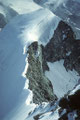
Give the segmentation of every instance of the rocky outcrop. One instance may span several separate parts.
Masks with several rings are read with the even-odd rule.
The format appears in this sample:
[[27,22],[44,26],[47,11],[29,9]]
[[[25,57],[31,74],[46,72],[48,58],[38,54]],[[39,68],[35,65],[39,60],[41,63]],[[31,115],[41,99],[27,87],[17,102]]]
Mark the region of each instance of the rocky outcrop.
[[0,28],[2,28],[7,24],[5,19],[6,19],[3,14],[0,13]]
[[66,69],[67,70],[71,70],[75,69],[80,75],[80,40],[77,40],[75,35],[73,31],[70,26],[65,23],[66,22],[61,21],[58,26],[54,33],[54,35],[47,45],[45,46],[44,51],[44,56],[46,60],[46,61],[50,62],[54,62],[60,60],[60,59],[64,59],[64,65]]
[[35,42],[31,44],[28,49],[28,61],[29,65],[28,68],[27,73],[26,75],[29,80],[29,89],[32,90],[33,94],[33,102],[38,104],[44,102],[48,102],[53,101],[57,98],[56,97],[53,92],[53,87],[51,83],[48,78],[47,79],[43,71],[43,64],[42,66],[43,62],[42,51],[42,47],[40,45],[39,46],[37,42]]
[[63,111],[65,108],[66,112],[62,115],[61,116],[59,119],[60,120],[65,119],[63,120],[67,120],[69,115],[70,117],[71,115],[75,117],[72,117],[76,119],[74,120],[80,120],[80,101],[79,103],[80,99],[80,89],[78,89],[74,94],[66,96],[66,97],[61,98],[60,102],[59,100],[59,106],[62,108],[58,111]]
[[73,43],[73,48],[70,55],[68,56],[66,56],[64,63],[64,65],[68,71],[69,68],[70,70],[75,69],[80,75],[80,40],[75,40],[74,45]]
[[48,78],[46,78],[45,74],[44,74],[46,70],[49,70],[49,68],[47,64],[47,62],[54,62],[59,60],[64,59],[64,65],[67,71],[69,70],[73,70],[74,68],[80,75],[80,51],[79,53],[80,45],[80,40],[76,40],[76,37],[73,31],[70,26],[65,23],[66,22],[61,21],[60,22],[57,28],[54,32],[54,34],[50,41],[49,41],[45,47],[42,45],[38,45],[38,42],[35,42],[31,44],[28,48],[28,60],[29,66],[26,75],[29,80],[29,89],[33,91],[34,96],[33,97],[33,101],[36,103],[46,102],[50,101],[54,101],[56,98],[53,92],[53,87],[51,83]]
[[73,50],[73,45],[75,41],[75,37],[74,33],[69,25],[68,25],[62,21],[61,21],[58,26],[54,33],[53,37],[52,38],[48,44],[46,45],[45,50],[46,51],[48,52],[45,52],[45,56],[47,60],[47,61],[52,62],[62,59],[66,58],[67,54]]
[[72,110],[77,110],[75,109],[80,110],[80,101],[79,103],[80,99],[80,90],[78,90],[72,95],[68,95],[68,96],[61,99],[59,103],[59,105],[63,108],[65,108],[69,109],[70,108]]
[[45,112],[41,110],[40,114],[39,112],[36,111],[40,108],[42,108],[42,105],[39,106],[39,108],[35,108],[35,110],[29,115],[32,116],[33,115],[34,120],[38,120],[42,118],[43,119],[45,119],[45,116],[48,115],[48,113],[52,113],[50,114],[49,114],[49,118],[51,116],[53,119],[54,120],[55,117],[54,116],[55,112],[56,114],[56,118],[57,116],[59,117],[55,119],[60,120],[80,120],[80,101],[79,103],[80,99],[80,88],[79,90],[80,86],[79,84],[78,86],[71,91],[69,95],[67,95],[59,100],[60,101],[49,103],[51,104],[47,104],[49,105],[43,108],[46,109],[46,108],[49,110],[45,110]]

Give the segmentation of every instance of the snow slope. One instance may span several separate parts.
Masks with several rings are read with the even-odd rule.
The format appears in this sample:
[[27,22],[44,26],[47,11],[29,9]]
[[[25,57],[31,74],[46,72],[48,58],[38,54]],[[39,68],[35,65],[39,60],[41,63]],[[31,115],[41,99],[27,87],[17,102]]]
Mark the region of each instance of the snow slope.
[[6,6],[8,6],[17,12],[17,13],[22,14],[27,13],[40,9],[41,7],[33,2],[33,0],[17,0],[19,1],[15,0],[14,1],[12,0],[0,0],[0,2],[1,2]]
[[47,8],[62,19],[72,27],[78,39],[80,38],[80,33],[79,35],[80,31],[80,11],[79,13],[80,9],[80,0],[34,0],[36,3],[44,7],[45,8]]
[[[46,45],[51,37],[53,36],[54,31],[57,27],[60,20],[60,18],[59,18],[46,9],[43,9],[39,6],[34,3],[33,0],[17,0],[19,1],[14,0],[14,3],[13,0],[0,0],[0,1],[4,3],[4,5],[9,6],[20,14],[16,17],[8,24],[7,24],[3,30],[0,34],[0,120],[32,120],[33,116],[29,117],[28,119],[28,115],[31,111],[35,110],[36,106],[32,101],[33,94],[32,93],[28,88],[28,82],[29,82],[27,78],[25,78],[25,72],[27,71],[27,67],[28,65],[26,57],[27,57],[26,52],[28,45],[35,41],[39,41],[40,44]],[[69,90],[65,89],[67,88],[71,90],[74,86],[74,84],[77,84],[78,78],[78,77],[75,72],[75,71],[70,72],[72,71],[67,72],[63,66],[63,62],[57,62],[53,64],[49,63],[48,64],[50,68],[50,72],[46,72],[46,76],[52,81],[53,85],[54,91],[57,95],[59,97],[63,96]],[[40,105],[38,110],[37,108],[37,113],[45,112],[49,112],[44,114],[44,119],[41,115],[40,119],[45,120],[45,119],[52,120],[57,120],[59,116],[58,115],[58,111],[55,111],[53,114],[48,110],[49,106],[44,108],[44,105],[41,109]],[[60,96],[59,94],[60,90],[61,92]],[[65,74],[65,75],[64,77],[63,74]],[[64,79],[65,80],[65,84],[64,81]],[[70,84],[67,83],[70,82]],[[56,85],[60,84],[59,85],[59,86]],[[54,80],[53,78],[54,75]],[[65,79],[64,78],[66,75]],[[61,83],[63,82],[64,84]]]
[[35,120],[38,118],[35,117],[39,115],[38,119],[40,120],[57,120],[59,117],[58,111],[57,107],[58,109],[58,104],[56,103],[54,104],[53,102],[52,105],[48,103],[44,103],[46,102],[42,103],[41,105],[36,106],[36,109],[35,107],[34,112],[33,110],[30,114],[25,120],[34,120],[34,116],[35,118]]
[[78,81],[80,77],[79,76],[77,72],[73,70],[74,71],[66,71],[66,70],[63,64],[65,62],[62,60],[60,61],[59,61],[52,63],[48,63],[48,64],[50,71],[46,71],[45,74],[51,81],[53,85],[54,93],[56,94],[58,98],[63,97],[68,91],[73,89],[74,88],[77,83],[78,85]]
[[12,17],[13,18],[19,14],[24,14],[32,12],[37,10],[41,8],[43,8],[33,2],[33,0],[17,0],[19,1],[13,0],[15,1],[11,0],[0,0],[0,26],[1,30],[11,19],[12,21]]
[[[48,41],[51,36],[52,38],[52,31],[55,30],[60,20],[59,18],[54,15],[49,11],[44,9],[40,9],[36,11],[26,14],[20,15],[16,17],[8,24],[6,26],[0,34],[0,119],[2,120],[8,112],[13,111],[4,119],[7,120],[24,120],[28,113],[32,108],[32,105],[34,110],[35,105],[33,104],[28,106],[27,104],[31,102],[29,101],[32,101],[32,94],[25,86],[26,79],[23,75],[23,71],[26,71],[25,67],[27,63],[27,61],[25,61],[27,56],[25,53],[26,52],[26,47],[31,43],[39,40],[39,42],[44,44],[45,45]],[[28,110],[29,106],[30,108],[28,112]],[[25,110],[25,115],[24,113]],[[55,21],[56,19],[56,23]],[[24,51],[25,49],[25,52]]]
[[17,11],[13,10],[15,9],[10,8],[10,6],[8,6],[5,4],[3,4],[0,0],[0,13],[4,16],[6,23],[10,21],[11,19],[17,15],[18,15]]

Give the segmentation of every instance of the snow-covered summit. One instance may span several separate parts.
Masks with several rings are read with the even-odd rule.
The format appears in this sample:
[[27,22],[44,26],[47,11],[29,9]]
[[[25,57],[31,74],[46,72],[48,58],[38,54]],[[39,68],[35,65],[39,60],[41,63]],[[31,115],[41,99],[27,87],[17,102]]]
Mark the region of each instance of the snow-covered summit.
[[[29,67],[29,63],[27,51],[29,48],[27,47],[31,45],[31,43],[38,42],[39,46],[41,45],[43,51],[45,48],[46,57],[50,57],[53,61],[48,61],[48,64],[46,60],[50,60],[48,58],[44,59],[44,62],[47,64],[49,71],[45,72],[47,79],[51,80],[53,84],[53,88],[56,95],[60,97],[61,97],[75,86],[78,82],[79,77],[77,72],[73,71],[67,71],[68,68],[73,70],[73,66],[74,62],[73,59],[74,57],[72,53],[73,52],[78,50],[73,49],[76,45],[73,46],[69,48],[72,42],[73,44],[72,39],[75,43],[76,39],[72,36],[74,36],[73,33],[69,27],[68,28],[68,32],[65,26],[67,26],[68,25],[64,24],[63,28],[61,23],[60,25],[62,26],[58,26],[61,20],[61,19],[54,14],[49,10],[41,7],[33,2],[33,0],[17,0],[19,1],[13,0],[4,0],[0,0],[0,1],[3,5],[3,9],[1,5],[1,14],[4,16],[8,15],[10,18],[8,9],[6,14],[6,8],[10,8],[14,11],[18,13],[16,18],[14,14],[14,19],[11,20],[4,28],[0,33],[0,119],[3,120],[29,120],[27,119],[32,120],[34,116],[31,116],[31,113],[36,115],[41,114],[37,117],[44,120],[46,119],[51,120],[55,119],[57,120],[59,118],[58,109],[59,107],[56,102],[54,106],[54,102],[52,103],[53,105],[46,104],[38,106],[33,103],[33,93],[28,89],[29,85],[29,81],[26,76],[27,68]],[[65,56],[69,57],[72,63],[65,63],[65,67],[63,64],[63,61],[58,61],[58,59],[64,59],[64,55]],[[37,50],[39,50],[37,55],[33,58],[37,60],[37,56],[40,58],[41,65],[39,69],[42,69],[42,60],[44,56],[43,55],[41,59],[40,53],[40,49]],[[63,42],[71,39],[71,43],[67,44],[67,43]],[[56,2],[57,7],[59,7],[59,5],[64,5],[60,2],[57,4]],[[63,45],[66,45],[66,43],[68,47],[63,48]],[[65,27],[65,32],[61,30]],[[48,44],[52,38],[52,43]],[[53,51],[54,49],[55,51],[55,57],[53,53]],[[44,74],[42,70],[41,72],[42,76]],[[57,50],[58,47],[63,49]],[[63,36],[64,34],[68,36],[64,37]],[[39,84],[38,85],[36,81],[36,86],[40,85]],[[36,109],[37,110],[37,114],[35,114]],[[65,61],[68,62],[69,58]],[[50,0],[52,6],[52,0]],[[57,88],[57,84],[60,85]],[[71,54],[64,54],[66,53],[70,53]],[[67,34],[70,32],[72,34]],[[61,56],[58,54],[61,53]],[[44,4],[46,1],[44,0]],[[55,36],[54,38],[54,34],[55,32]],[[55,64],[54,60],[56,60]],[[50,83],[50,87],[52,87],[51,85]],[[15,13],[13,12],[10,14]],[[59,14],[62,15],[62,13]],[[57,28],[60,27],[60,29]],[[65,74],[65,76],[62,75]],[[46,91],[45,94],[47,94]],[[58,93],[61,92],[61,94]],[[65,50],[66,52],[63,51]],[[65,68],[66,65],[66,70]],[[65,79],[63,78],[66,77]],[[54,86],[55,83],[55,88]],[[38,93],[41,94],[43,93]],[[44,113],[45,115],[42,114]],[[59,80],[59,84],[58,83]]]
[[[26,61],[26,54],[22,54],[24,53],[24,49],[34,41],[40,41],[40,43],[44,43],[44,46],[48,41],[49,39],[52,35],[52,31],[55,30],[60,20],[57,16],[53,15],[50,11],[44,9],[40,9],[36,11],[29,14],[18,15],[18,16],[13,19],[10,23],[6,25],[2,32],[0,34],[0,72],[0,79],[1,77],[0,84],[0,118],[4,117],[6,113],[8,113],[17,103],[18,99],[24,88],[26,78],[23,77],[22,74],[24,71],[26,64],[25,59]],[[27,92],[28,94],[28,90],[26,90]],[[9,119],[11,120],[13,118]],[[55,22],[56,19],[56,24]],[[26,98],[27,100],[27,95]],[[16,119],[18,120],[17,117]],[[23,100],[23,97],[22,98]]]

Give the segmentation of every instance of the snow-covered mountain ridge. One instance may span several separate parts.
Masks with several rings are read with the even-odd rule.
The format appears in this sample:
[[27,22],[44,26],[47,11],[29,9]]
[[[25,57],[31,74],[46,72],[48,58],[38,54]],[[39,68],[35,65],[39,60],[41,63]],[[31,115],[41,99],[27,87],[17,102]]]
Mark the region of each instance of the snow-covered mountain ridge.
[[[66,112],[62,106],[59,102],[58,98],[64,97],[64,95],[67,96],[68,92],[75,88],[79,83],[80,73],[79,60],[80,52],[79,54],[80,43],[78,39],[77,41],[75,34],[69,25],[68,25],[64,22],[58,17],[54,14],[48,10],[39,6],[36,5],[32,0],[30,1],[26,0],[17,2],[15,0],[14,2],[9,0],[7,2],[7,4],[5,0],[3,2],[10,6],[10,7],[16,11],[19,15],[15,17],[4,27],[0,34],[0,90],[0,119],[3,120],[34,120],[32,119],[39,120],[37,119],[46,120],[55,120],[62,119],[63,116]],[[70,109],[67,115],[68,116],[67,120],[70,116],[69,113],[74,111],[74,115],[78,115],[75,112],[75,108],[71,111]],[[60,114],[59,115],[60,107],[62,108],[62,113]],[[40,104],[38,105],[34,104],[36,103]],[[43,102],[48,102],[46,103],[41,103]],[[75,94],[74,91],[73,94]],[[16,7],[15,5],[16,2]]]
[[44,7],[45,8],[47,8],[62,19],[72,27],[74,32],[75,32],[77,38],[80,38],[80,33],[79,35],[80,31],[80,21],[79,23],[80,19],[80,11],[79,13],[80,9],[80,1],[78,0],[57,0],[59,1],[53,0],[34,0],[36,3]]
[[[0,51],[0,59],[1,57],[0,64],[0,79],[1,77],[0,86],[0,95],[2,96],[0,100],[0,118],[4,117],[15,105],[16,102],[16,105],[20,95],[22,96],[21,98],[24,103],[20,101],[21,105],[19,107],[23,105],[21,104],[24,104],[26,109],[27,109],[26,103],[27,99],[29,99],[28,96],[31,96],[31,92],[25,87],[27,90],[24,89],[25,82],[26,78],[23,77],[22,74],[25,68],[26,64],[25,59],[26,59],[25,49],[28,46],[34,41],[35,41],[39,40],[42,44],[42,41],[45,45],[48,41],[49,40],[48,37],[50,38],[52,34],[52,30],[56,29],[55,19],[57,19],[59,21],[60,19],[54,15],[50,14],[52,13],[47,10],[41,9],[37,10],[39,11],[31,12],[30,14],[26,14],[20,15],[15,18],[8,24],[5,27],[0,34],[0,46],[1,44]],[[38,33],[41,30],[43,31],[39,34],[40,33]],[[47,33],[47,36],[45,36],[45,33]],[[31,99],[29,100],[31,101],[33,100]],[[15,120],[17,119],[19,118],[15,118]],[[42,14],[42,16],[39,15]],[[48,17],[48,19],[45,18]],[[44,28],[43,30],[41,29],[43,28]],[[10,119],[14,119],[12,118],[10,118]],[[54,27],[52,26],[55,25]],[[44,37],[44,42],[43,40]],[[47,24],[48,22],[48,26]],[[15,93],[17,94],[14,94]],[[27,113],[26,114],[27,116]],[[8,119],[9,120],[9,118]]]

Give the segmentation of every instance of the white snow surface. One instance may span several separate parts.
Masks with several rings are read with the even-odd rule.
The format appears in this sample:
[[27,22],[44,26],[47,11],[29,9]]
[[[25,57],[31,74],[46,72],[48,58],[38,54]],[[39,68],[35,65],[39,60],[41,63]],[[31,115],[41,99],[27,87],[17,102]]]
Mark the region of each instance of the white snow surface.
[[[61,19],[56,16],[50,12],[50,11],[39,6],[34,3],[33,0],[17,0],[19,1],[13,0],[0,0],[0,1],[4,3],[4,5],[8,6],[14,9],[14,10],[20,14],[16,17],[8,24],[5,27],[0,33],[0,120],[33,120],[33,115],[31,116],[28,117],[28,115],[31,111],[35,112],[32,114],[36,115],[40,113],[45,113],[44,116],[40,116],[40,120],[56,120],[59,118],[58,113],[58,108],[54,113],[50,112],[51,108],[52,107],[46,104],[37,107],[33,102],[32,98],[33,96],[32,92],[28,89],[29,80],[26,78],[25,74],[27,70],[28,65],[26,52],[28,47],[32,42],[37,41],[45,46],[53,35],[54,31],[57,27],[59,22]],[[55,93],[59,98],[63,96],[70,90],[78,83],[79,76],[77,76],[78,74],[74,71],[66,71],[63,65],[63,61],[59,61],[59,62],[52,63],[48,63],[50,70],[50,71],[45,73],[48,78],[52,81],[53,87]],[[5,10],[1,9],[4,15],[5,17]],[[55,110],[55,105],[54,108]]]
[[64,62],[64,60],[62,60],[52,63],[48,62],[48,64],[50,71],[46,71],[45,74],[50,81],[51,79],[51,81],[53,85],[54,92],[57,96],[59,98],[64,96],[68,91],[73,89],[78,82],[78,81],[80,77],[79,77],[77,72],[75,70],[71,71],[70,70],[68,71],[67,72],[63,64]]
[[53,112],[49,112],[43,116],[40,117],[40,120],[58,120],[59,118],[58,109],[56,110],[52,113]]
[[32,111],[30,115],[25,119],[28,120],[34,120],[33,117],[39,115],[40,115],[39,118],[39,120],[58,120],[59,116],[58,111],[59,108],[57,103],[56,103],[52,105],[48,103],[42,103],[41,105],[37,106],[36,107],[34,110],[35,111]]
[[1,2],[5,5],[10,7],[20,14],[27,13],[40,9],[41,7],[37,5],[37,4],[32,1],[34,0],[13,0],[15,1],[11,0],[0,0],[0,2]]
[[[49,11],[45,9],[40,9],[39,7],[39,9],[33,12],[26,14],[19,15],[13,19],[10,23],[6,25],[4,29],[0,32],[0,119],[2,120],[4,117],[4,120],[24,120],[27,116],[30,111],[34,109],[36,105],[32,103],[31,105],[30,103],[32,100],[32,93],[29,89],[28,91],[28,80],[25,80],[28,78],[25,78],[25,73],[27,70],[27,66],[28,64],[26,59],[27,55],[26,56],[25,52],[27,49],[28,45],[35,41],[38,41],[44,45],[46,45],[49,40],[52,36],[60,20],[60,19]],[[6,115],[7,113],[7,117]]]

